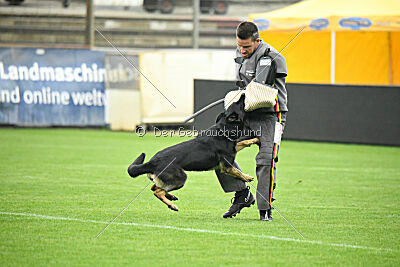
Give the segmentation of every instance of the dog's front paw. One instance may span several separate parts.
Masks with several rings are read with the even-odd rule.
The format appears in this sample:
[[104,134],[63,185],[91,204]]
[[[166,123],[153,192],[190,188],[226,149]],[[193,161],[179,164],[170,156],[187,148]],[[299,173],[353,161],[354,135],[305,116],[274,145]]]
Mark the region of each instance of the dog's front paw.
[[252,140],[251,138],[251,143],[254,144],[260,144],[260,142],[259,138],[253,138]]
[[241,150],[254,144],[259,144],[259,140],[258,138],[254,138],[252,139],[244,140],[240,142],[237,143],[235,148],[237,152]]
[[244,179],[246,182],[250,182],[254,180],[254,177],[247,175],[246,175]]

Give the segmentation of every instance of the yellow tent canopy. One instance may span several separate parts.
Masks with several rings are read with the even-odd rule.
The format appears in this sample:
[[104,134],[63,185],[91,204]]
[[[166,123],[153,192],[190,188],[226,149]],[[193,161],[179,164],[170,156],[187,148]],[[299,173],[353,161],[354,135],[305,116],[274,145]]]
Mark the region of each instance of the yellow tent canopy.
[[400,85],[400,0],[306,0],[287,7],[269,12],[249,15],[249,20],[254,21],[260,28],[260,37],[280,51],[298,32],[302,31],[299,35],[282,53],[287,58],[289,71],[288,82],[322,83]]

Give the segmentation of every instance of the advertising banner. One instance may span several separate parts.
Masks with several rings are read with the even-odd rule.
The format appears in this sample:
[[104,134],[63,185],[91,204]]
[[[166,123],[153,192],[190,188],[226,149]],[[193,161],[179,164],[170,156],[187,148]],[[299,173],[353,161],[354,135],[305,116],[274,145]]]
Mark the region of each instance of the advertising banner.
[[104,52],[86,50],[54,49],[8,48],[0,48],[0,124],[32,126],[100,126],[105,125],[105,107],[106,103],[105,90]]
[[106,82],[106,89],[118,89],[139,90],[139,78],[140,76],[138,70],[134,66],[139,66],[139,56],[135,55],[129,55],[125,54],[124,57],[119,54],[115,55],[105,54],[105,66],[107,75]]

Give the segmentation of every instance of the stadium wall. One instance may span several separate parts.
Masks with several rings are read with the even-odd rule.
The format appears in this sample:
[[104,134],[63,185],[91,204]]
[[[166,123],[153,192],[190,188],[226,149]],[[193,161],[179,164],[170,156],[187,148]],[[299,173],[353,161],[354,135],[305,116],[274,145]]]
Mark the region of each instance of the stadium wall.
[[[226,50],[168,50],[125,54],[129,62],[116,53],[108,51],[96,50],[9,48],[1,48],[0,56],[0,124],[7,125],[36,126],[108,126],[113,130],[133,130],[137,125],[158,123],[177,124],[200,108],[224,96],[226,92],[235,88],[234,82],[230,81],[234,75],[233,52]],[[376,86],[355,86],[288,83],[290,111],[285,135],[286,139],[342,142],[394,145],[400,145],[400,124],[398,116],[400,112],[400,87]],[[221,105],[197,117],[194,123],[197,130],[209,127],[222,109]],[[146,78],[137,71],[131,64],[138,66]]]
[[[386,145],[400,145],[400,104],[400,87],[376,86],[357,86],[310,84],[301,84],[289,83],[287,86],[289,98],[289,111],[284,135],[284,139],[352,143]],[[223,97],[228,91],[232,90],[234,83],[230,81],[194,80],[194,112],[210,103]],[[196,130],[206,129],[213,124],[218,113],[223,110],[223,105],[221,104],[195,118],[194,125]]]
[[182,49],[178,50],[165,50],[140,53],[140,68],[142,72],[146,77],[142,76],[140,82],[142,113],[142,122],[146,124],[161,123],[170,123],[174,124],[182,122],[185,118],[191,115],[193,110],[193,79],[206,79],[229,80],[234,79],[234,51],[230,50],[209,50],[204,49],[194,50],[193,49],[187,50]]
[[130,65],[130,61],[133,64],[138,65],[139,56],[136,54],[130,54],[124,53],[125,59],[119,54],[112,53],[108,52],[105,56],[105,65],[107,76],[105,83],[107,100],[105,121],[111,130],[127,130],[131,131],[135,129],[137,125],[141,124],[141,113],[140,90],[139,82],[140,78],[140,75],[138,71]]

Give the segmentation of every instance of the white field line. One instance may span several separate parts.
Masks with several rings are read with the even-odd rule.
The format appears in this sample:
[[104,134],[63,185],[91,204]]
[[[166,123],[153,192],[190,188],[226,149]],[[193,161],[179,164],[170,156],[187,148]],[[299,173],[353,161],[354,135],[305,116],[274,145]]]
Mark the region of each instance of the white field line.
[[[259,235],[250,234],[233,232],[225,232],[212,230],[191,228],[185,228],[172,226],[162,225],[146,224],[126,222],[115,222],[114,225],[118,225],[133,226],[154,228],[165,229],[169,229],[179,231],[193,232],[202,233],[221,235],[234,236],[249,237],[263,239],[268,239],[282,241],[304,243],[320,245],[338,247],[357,249],[373,250],[380,251],[398,251],[393,249],[385,248],[379,248],[345,244],[335,243],[331,243],[319,241],[299,239],[278,237],[273,236]],[[71,221],[84,223],[107,224],[110,222],[103,221],[80,219],[76,218],[64,217],[60,217],[44,215],[25,213],[21,213],[0,211],[0,215],[20,216],[31,217],[40,219],[51,220],[58,220]]]

